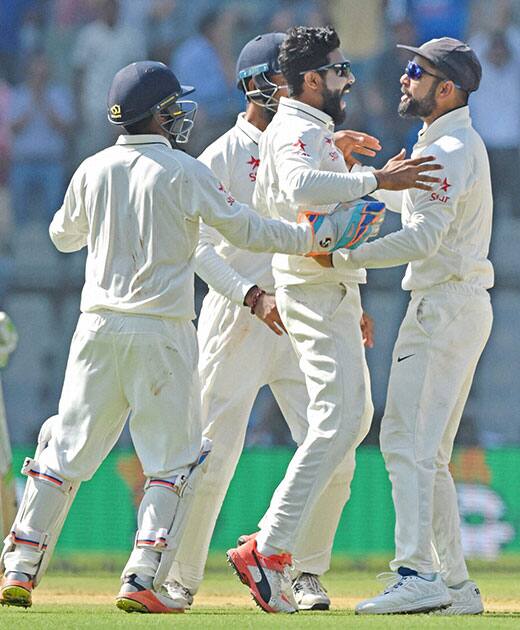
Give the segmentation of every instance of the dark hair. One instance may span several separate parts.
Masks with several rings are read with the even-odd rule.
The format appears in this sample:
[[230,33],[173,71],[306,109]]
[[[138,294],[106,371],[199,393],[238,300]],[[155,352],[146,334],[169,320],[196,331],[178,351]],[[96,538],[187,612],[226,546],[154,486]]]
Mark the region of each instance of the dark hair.
[[279,62],[281,70],[287,81],[289,96],[297,96],[301,94],[304,77],[301,72],[328,64],[328,55],[340,46],[340,39],[333,27],[313,27],[299,26],[288,29],[286,37],[280,48]]
[[129,135],[134,135],[145,134],[150,133],[149,128],[152,118],[152,116],[149,116],[144,119],[138,121],[132,124],[127,125],[123,126]]

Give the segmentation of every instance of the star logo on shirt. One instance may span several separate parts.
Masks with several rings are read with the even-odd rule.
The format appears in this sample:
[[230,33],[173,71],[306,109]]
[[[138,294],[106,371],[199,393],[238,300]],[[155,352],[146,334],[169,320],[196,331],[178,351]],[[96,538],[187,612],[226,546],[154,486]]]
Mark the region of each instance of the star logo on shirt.
[[251,156],[249,160],[247,162],[248,165],[251,165],[253,171],[259,167],[260,163],[260,159],[256,158],[253,156]]
[[444,192],[448,192],[448,188],[452,186],[451,185],[448,181],[445,177],[440,186],[440,187]]
[[308,154],[305,149],[307,145],[303,142],[301,138],[291,145],[297,148],[300,155],[307,156],[308,158]]
[[330,136],[329,136],[325,138],[325,143],[331,146],[333,145],[333,138]]

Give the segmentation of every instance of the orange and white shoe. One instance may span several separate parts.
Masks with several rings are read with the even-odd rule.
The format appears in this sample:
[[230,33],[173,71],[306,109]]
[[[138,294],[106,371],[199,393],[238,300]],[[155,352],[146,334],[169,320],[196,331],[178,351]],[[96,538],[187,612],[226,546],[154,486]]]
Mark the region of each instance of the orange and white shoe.
[[116,598],[116,606],[123,611],[130,613],[134,612],[155,614],[184,613],[184,607],[179,607],[179,603],[174,600],[167,595],[156,591],[141,584],[137,575],[132,574],[124,578],[124,582]]
[[32,591],[34,587],[32,576],[24,573],[10,571],[5,574],[0,590],[0,604],[3,605],[15,606],[27,608],[32,605]]
[[256,538],[259,532],[255,532],[251,534],[246,534],[240,535],[238,539],[237,540],[237,547],[240,546],[253,539]]
[[299,611],[291,587],[291,582],[288,571],[292,561],[290,554],[285,554],[265,556],[258,552],[256,542],[256,535],[237,547],[227,551],[227,557],[229,562],[235,570],[242,583],[248,586],[254,600],[264,611],[272,613],[293,613]]

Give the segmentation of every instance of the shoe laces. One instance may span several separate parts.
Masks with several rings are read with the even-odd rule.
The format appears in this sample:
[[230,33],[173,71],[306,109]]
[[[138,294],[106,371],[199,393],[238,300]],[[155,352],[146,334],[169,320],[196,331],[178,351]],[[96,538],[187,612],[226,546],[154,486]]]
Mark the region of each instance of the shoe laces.
[[299,592],[304,589],[314,594],[318,595],[327,592],[316,575],[308,573],[302,573],[293,583],[293,587],[296,592]]
[[[174,580],[167,585],[173,591],[177,592],[188,601],[191,603],[193,601],[193,597],[189,589],[176,580]],[[168,591],[168,589],[165,590]]]
[[386,594],[391,592],[392,590],[397,589],[404,584],[405,581],[414,576],[406,575],[405,577],[397,572],[382,572],[376,576],[376,579],[381,582],[385,583],[385,587],[384,592]]

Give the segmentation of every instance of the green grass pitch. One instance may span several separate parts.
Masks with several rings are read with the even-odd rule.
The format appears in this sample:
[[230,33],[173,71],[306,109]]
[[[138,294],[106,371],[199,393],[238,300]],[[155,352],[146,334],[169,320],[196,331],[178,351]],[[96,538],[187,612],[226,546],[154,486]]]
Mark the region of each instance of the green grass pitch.
[[382,562],[358,563],[335,560],[333,567],[324,579],[333,603],[333,609],[328,612],[308,612],[290,616],[280,615],[267,615],[255,607],[248,594],[219,555],[212,557],[207,575],[191,611],[181,615],[129,615],[118,610],[113,603],[119,584],[119,576],[113,571],[94,571],[88,565],[75,573],[64,571],[65,565],[60,565],[48,574],[35,592],[33,608],[27,610],[5,607],[0,610],[0,628],[36,630],[42,629],[49,630],[84,628],[195,628],[217,630],[221,628],[254,629],[315,628],[360,628],[380,629],[405,628],[427,630],[435,628],[520,628],[520,561],[516,558],[506,562],[472,565],[472,577],[479,583],[485,599],[486,613],[478,617],[439,617],[432,615],[419,615],[372,617],[355,617],[352,610],[356,602],[381,591],[381,584],[375,580],[375,572],[386,570]]

